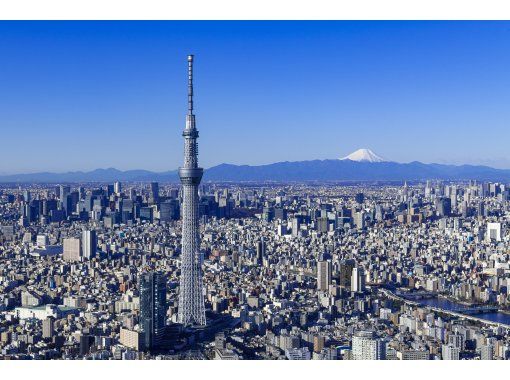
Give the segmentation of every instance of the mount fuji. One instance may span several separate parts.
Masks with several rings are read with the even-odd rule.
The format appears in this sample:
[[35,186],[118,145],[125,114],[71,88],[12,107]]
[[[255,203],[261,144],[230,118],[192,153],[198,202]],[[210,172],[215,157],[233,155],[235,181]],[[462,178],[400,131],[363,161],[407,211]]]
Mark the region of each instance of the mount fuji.
[[360,162],[368,162],[372,163],[381,162],[386,162],[386,160],[379,156],[369,149],[365,148],[361,148],[363,149],[359,149],[345,157],[340,160],[348,160]]

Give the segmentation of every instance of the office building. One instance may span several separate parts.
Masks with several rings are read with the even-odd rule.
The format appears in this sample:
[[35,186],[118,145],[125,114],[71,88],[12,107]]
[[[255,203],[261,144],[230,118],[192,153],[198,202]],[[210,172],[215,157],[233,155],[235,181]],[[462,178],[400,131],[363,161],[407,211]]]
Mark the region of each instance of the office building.
[[356,267],[352,269],[351,284],[351,291],[354,292],[364,292],[365,288],[365,273],[363,269],[363,268]]
[[150,187],[150,201],[153,203],[158,203],[159,201],[159,186],[158,182],[151,182]]
[[165,333],[167,304],[166,301],[166,278],[162,273],[154,272],[149,272],[141,275],[139,281],[140,303],[140,325],[143,336],[143,343],[145,348],[149,350],[160,345]]
[[330,284],[331,286],[332,274],[332,268],[330,260],[323,260],[318,262],[317,267],[317,290],[322,291],[328,291]]
[[89,260],[95,257],[96,255],[97,246],[97,242],[96,231],[94,230],[84,230],[82,233],[82,250],[83,258]]
[[63,241],[63,259],[68,262],[79,261],[81,260],[82,254],[81,247],[81,243],[80,239],[76,238],[65,238]]

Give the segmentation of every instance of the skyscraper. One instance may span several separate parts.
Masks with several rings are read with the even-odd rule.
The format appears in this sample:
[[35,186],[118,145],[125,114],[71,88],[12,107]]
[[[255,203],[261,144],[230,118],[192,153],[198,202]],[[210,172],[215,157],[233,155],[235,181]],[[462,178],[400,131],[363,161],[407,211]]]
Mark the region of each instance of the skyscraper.
[[203,169],[198,167],[198,158],[197,139],[199,135],[195,125],[195,116],[193,112],[193,55],[188,55],[188,113],[186,117],[186,126],[183,132],[183,136],[185,140],[184,157],[184,165],[179,170],[179,174],[182,185],[183,202],[182,209],[182,236],[181,269],[178,318],[179,322],[185,325],[206,325],[201,265],[199,250],[199,232],[198,189],[203,173]]
[[66,185],[60,185],[59,192],[60,202],[63,203],[66,201],[66,198],[69,193],[70,193],[70,186]]
[[122,191],[122,186],[121,182],[118,182],[118,181],[114,183],[114,192],[119,196]]
[[96,231],[94,230],[84,230],[82,233],[82,243],[83,257],[86,259],[90,259],[94,258],[96,254],[97,244]]
[[149,272],[142,275],[139,282],[140,296],[140,325],[143,336],[144,347],[149,350],[159,345],[164,335],[165,328],[166,306],[166,280],[163,274],[156,272]]
[[158,203],[159,199],[159,186],[158,182],[151,182],[150,187],[150,200],[154,203]]
[[330,284],[331,286],[332,269],[331,262],[326,260],[319,260],[317,266],[317,290],[322,291],[328,291]]
[[43,339],[49,339],[53,338],[54,334],[54,319],[53,317],[49,317],[45,319],[44,319],[42,323],[42,335]]
[[354,292],[364,292],[365,288],[365,273],[363,269],[363,268],[354,267],[352,271],[351,282],[351,291]]
[[339,273],[340,271],[339,278],[339,285],[343,287],[347,288],[351,286],[352,271],[356,265],[355,261],[351,259],[346,259],[348,260],[343,260],[340,264]]
[[262,265],[264,257],[265,257],[265,252],[266,248],[265,243],[263,238],[261,238],[257,243],[256,249],[257,263],[260,265]]

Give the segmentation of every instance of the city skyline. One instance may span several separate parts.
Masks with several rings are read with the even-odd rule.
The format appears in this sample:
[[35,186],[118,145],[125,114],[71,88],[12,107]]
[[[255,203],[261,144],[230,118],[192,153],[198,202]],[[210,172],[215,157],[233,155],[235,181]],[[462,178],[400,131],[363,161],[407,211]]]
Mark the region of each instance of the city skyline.
[[[367,147],[388,160],[400,162],[418,161],[460,164],[482,164],[500,168],[510,168],[505,146],[508,96],[508,22],[1,22],[0,27],[6,59],[0,63],[0,75],[4,88],[0,109],[3,139],[20,143],[6,144],[0,155],[0,175],[46,171],[61,172],[111,167],[121,169],[174,170],[178,165],[181,149],[177,133],[184,108],[181,59],[191,51],[201,57],[196,85],[202,107],[198,116],[203,124],[203,163],[206,168],[222,163],[258,165],[274,162],[340,158],[359,148]],[[482,141],[477,137],[483,131],[499,138]],[[329,138],[309,132],[319,127]]]
[[[59,176],[68,181],[56,181],[50,173],[0,178],[0,360],[252,360],[510,360],[510,171],[485,167],[389,162],[391,156],[364,148],[333,160],[290,162],[261,166],[219,165],[205,171],[199,164],[195,100],[202,110],[203,98],[195,97],[194,54],[187,54],[187,111],[182,130],[170,130],[184,139],[183,164],[175,171],[155,175],[147,171],[100,170],[101,182],[82,173]],[[212,130],[205,117],[206,130],[226,141],[208,151],[199,160],[219,151],[231,154],[232,141],[221,131]],[[89,147],[88,140],[102,142],[102,132],[86,134],[77,146]],[[102,151],[103,156],[141,158],[141,153]],[[167,149],[156,150],[162,163],[171,155],[172,143]],[[323,141],[330,137],[328,129],[313,131]],[[284,153],[300,147],[278,141]],[[444,140],[445,134],[431,134],[438,144]],[[272,152],[271,147],[251,144],[263,152]],[[147,130],[145,135],[158,140],[164,138]],[[203,64],[198,73],[214,74]],[[57,147],[54,151],[64,162],[66,157]],[[111,147],[119,147],[121,136]],[[240,159],[251,157],[248,151]]]

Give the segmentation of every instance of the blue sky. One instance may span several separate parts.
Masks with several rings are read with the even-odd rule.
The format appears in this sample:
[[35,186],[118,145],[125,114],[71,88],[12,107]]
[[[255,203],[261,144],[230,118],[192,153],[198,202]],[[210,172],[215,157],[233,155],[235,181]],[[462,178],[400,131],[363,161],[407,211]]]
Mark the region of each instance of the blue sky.
[[510,168],[510,22],[143,22],[131,21],[97,22],[0,22],[0,173],[83,170],[105,167],[162,171],[177,168],[182,162],[183,141],[181,136],[186,112],[186,54],[195,54],[195,99],[201,164],[206,168],[223,162],[254,165],[274,162],[342,157],[359,148],[369,148],[386,159],[403,162],[477,163]]

